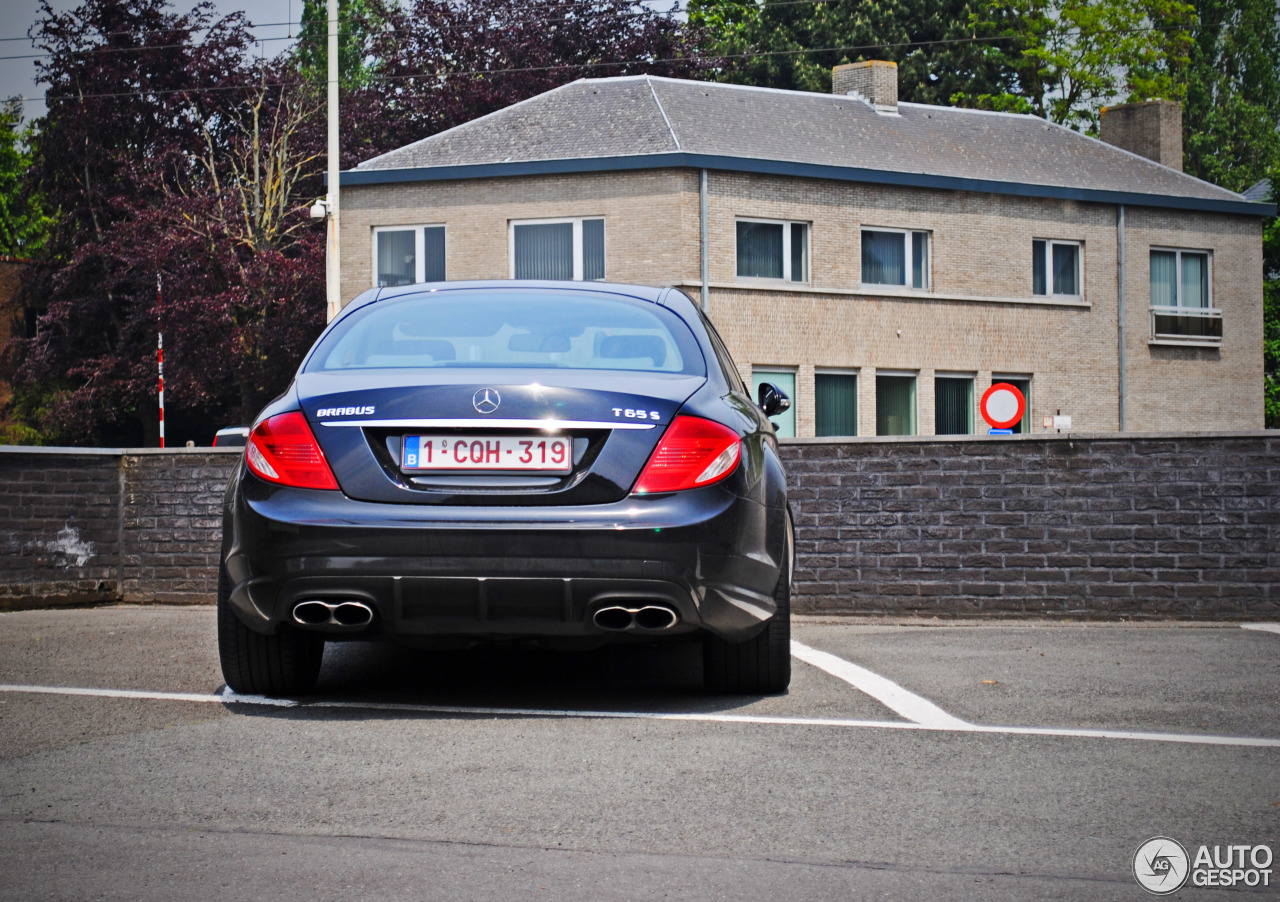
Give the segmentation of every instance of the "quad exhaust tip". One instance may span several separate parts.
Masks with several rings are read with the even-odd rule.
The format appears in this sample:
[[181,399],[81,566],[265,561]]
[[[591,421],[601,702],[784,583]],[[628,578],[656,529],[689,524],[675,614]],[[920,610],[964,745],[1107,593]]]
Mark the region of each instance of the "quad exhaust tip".
[[648,605],[637,608],[629,608],[621,606],[613,606],[602,608],[593,614],[593,623],[600,629],[615,632],[634,630],[653,632],[669,629],[679,621],[679,617],[675,610],[665,605]]
[[317,600],[308,600],[297,603],[293,609],[293,619],[300,625],[310,627],[325,627],[341,629],[358,629],[366,627],[373,621],[373,610],[362,602],[355,601],[329,602]]

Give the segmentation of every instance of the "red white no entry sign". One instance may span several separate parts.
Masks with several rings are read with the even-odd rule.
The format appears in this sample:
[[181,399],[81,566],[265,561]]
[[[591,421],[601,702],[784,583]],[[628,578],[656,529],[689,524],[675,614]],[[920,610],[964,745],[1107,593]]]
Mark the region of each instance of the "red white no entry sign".
[[994,383],[983,395],[980,402],[980,414],[992,428],[1003,429],[1012,427],[1023,418],[1026,406],[1025,398],[1018,388],[1008,383]]

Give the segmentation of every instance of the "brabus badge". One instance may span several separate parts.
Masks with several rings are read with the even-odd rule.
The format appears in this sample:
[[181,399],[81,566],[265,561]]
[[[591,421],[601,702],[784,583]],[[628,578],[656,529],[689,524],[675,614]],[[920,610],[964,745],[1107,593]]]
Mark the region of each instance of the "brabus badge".
[[357,407],[321,408],[316,411],[316,417],[353,416],[373,415],[376,411],[375,406],[361,406]]
[[488,388],[484,388],[476,392],[473,396],[473,406],[480,414],[489,414],[495,411],[499,406],[501,402],[500,394],[496,389]]

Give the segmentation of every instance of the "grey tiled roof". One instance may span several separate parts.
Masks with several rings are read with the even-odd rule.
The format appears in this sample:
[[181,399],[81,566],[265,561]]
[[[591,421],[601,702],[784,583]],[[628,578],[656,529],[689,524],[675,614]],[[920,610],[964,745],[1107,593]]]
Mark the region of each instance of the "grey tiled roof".
[[641,76],[580,80],[362,163],[358,172],[591,159],[681,153],[855,169],[912,176],[923,176],[1241,203],[1239,195],[1036,117],[900,103],[897,115],[880,114],[859,98]]
[[1264,178],[1255,183],[1243,192],[1242,196],[1247,200],[1258,202],[1265,202],[1271,194],[1271,184],[1269,180]]

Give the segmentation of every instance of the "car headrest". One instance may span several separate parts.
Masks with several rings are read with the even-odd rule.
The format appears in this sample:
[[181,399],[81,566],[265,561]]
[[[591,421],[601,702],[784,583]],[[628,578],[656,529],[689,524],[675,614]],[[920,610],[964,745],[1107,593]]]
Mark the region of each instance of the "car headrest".
[[627,359],[650,358],[654,367],[662,366],[666,360],[667,348],[665,341],[661,337],[652,335],[617,335],[605,337],[601,340],[598,351],[598,356],[607,359]]
[[508,350],[522,352],[563,353],[571,350],[571,341],[567,335],[559,334],[518,333],[511,335],[508,344]]
[[452,361],[456,359],[456,353],[452,343],[439,339],[411,338],[390,338],[378,342],[370,351],[368,355],[369,362],[374,363],[373,358],[421,358],[425,362],[433,362]]

